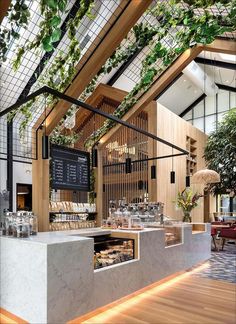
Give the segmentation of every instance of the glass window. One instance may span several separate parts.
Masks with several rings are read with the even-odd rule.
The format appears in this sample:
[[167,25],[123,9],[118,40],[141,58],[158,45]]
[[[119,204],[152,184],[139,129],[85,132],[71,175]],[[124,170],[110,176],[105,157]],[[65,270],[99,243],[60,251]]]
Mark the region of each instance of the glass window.
[[183,116],[183,119],[188,120],[192,119],[192,110],[191,110]]
[[205,119],[205,132],[206,134],[210,134],[211,132],[215,130],[216,124],[215,125],[216,119],[216,115],[212,115],[210,116],[206,116]]
[[218,93],[218,112],[220,112],[225,111],[229,109],[229,93],[228,91],[220,90]]
[[236,108],[236,93],[234,92],[230,92],[230,110],[232,108]]
[[225,115],[225,112],[221,112],[223,113],[219,113],[218,116],[218,123],[222,121]]
[[197,118],[193,120],[193,125],[200,130],[204,132],[204,118]]
[[204,115],[204,100],[199,103],[199,104],[194,107],[194,118],[203,117]]
[[208,115],[216,113],[216,100],[215,96],[210,96],[212,97],[206,97],[205,100],[205,114]]

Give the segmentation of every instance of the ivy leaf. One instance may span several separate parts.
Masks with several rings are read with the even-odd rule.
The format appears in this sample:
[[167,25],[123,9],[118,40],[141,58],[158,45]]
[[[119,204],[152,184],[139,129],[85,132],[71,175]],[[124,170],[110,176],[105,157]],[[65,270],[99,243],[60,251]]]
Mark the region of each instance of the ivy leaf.
[[61,18],[58,16],[54,16],[50,21],[50,26],[55,27],[57,27],[61,22]]
[[62,0],[58,2],[58,7],[61,12],[64,12],[66,5],[67,1],[66,0]]
[[53,50],[53,47],[51,43],[51,36],[48,36],[44,37],[42,41],[43,49],[47,52],[49,52]]
[[186,25],[188,24],[188,17],[185,17],[183,22],[185,26]]
[[51,41],[52,43],[55,42],[59,41],[61,36],[61,30],[60,28],[56,28],[52,33],[51,37]]
[[57,1],[55,0],[47,0],[46,3],[49,8],[53,9],[57,9]]

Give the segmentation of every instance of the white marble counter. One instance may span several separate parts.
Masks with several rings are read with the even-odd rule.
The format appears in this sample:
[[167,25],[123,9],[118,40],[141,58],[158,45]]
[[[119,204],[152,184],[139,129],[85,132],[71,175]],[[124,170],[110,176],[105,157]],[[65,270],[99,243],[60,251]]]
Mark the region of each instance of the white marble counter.
[[[131,293],[178,271],[186,270],[210,257],[210,225],[206,223],[206,232],[192,234],[192,225],[183,225],[183,243],[165,248],[165,231],[161,228],[149,228],[142,231],[135,231],[92,229],[93,228],[60,232],[41,233],[26,239],[21,239],[1,237],[1,307],[31,323],[59,323],[64,323],[70,320]],[[138,245],[138,254],[137,259],[118,264],[105,268],[94,270],[93,258],[94,250],[93,238],[88,238],[90,236],[110,234],[118,236],[131,235],[135,237]]]

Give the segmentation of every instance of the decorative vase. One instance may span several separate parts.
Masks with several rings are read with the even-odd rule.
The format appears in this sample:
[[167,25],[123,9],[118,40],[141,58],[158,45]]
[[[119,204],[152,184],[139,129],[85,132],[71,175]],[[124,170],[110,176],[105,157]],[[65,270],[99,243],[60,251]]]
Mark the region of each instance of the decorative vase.
[[183,212],[184,214],[183,218],[183,222],[190,222],[190,224],[192,220],[191,219],[191,212],[189,211],[184,210]]

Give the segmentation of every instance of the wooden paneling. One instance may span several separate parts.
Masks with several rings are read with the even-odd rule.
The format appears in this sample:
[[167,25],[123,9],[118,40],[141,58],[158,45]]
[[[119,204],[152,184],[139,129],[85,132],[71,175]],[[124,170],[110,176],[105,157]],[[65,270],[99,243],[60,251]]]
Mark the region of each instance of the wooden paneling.
[[217,52],[222,53],[235,55],[236,53],[236,44],[235,40],[225,39],[226,40],[221,39],[217,39],[211,44],[210,44],[203,46],[203,50],[213,52]]
[[33,211],[38,217],[39,231],[49,231],[49,160],[42,160],[42,130],[38,130],[38,160],[32,160],[32,184],[33,182],[32,191],[32,207]]
[[[84,89],[100,69],[101,67],[112,54],[117,46],[120,44],[123,39],[139,18],[148,7],[151,4],[152,0],[136,0],[130,2],[121,15],[116,21],[102,41],[98,45],[92,56],[88,60],[84,66],[77,75],[71,84],[66,91],[66,94],[77,99]],[[54,108],[52,112],[48,118],[46,122],[47,126],[47,132],[50,134],[55,127],[68,110],[71,104],[61,100]],[[107,24],[104,28],[108,28],[111,24]],[[126,3],[128,1],[122,1]]]
[[[149,103],[145,109],[145,110],[148,114],[148,132],[152,133],[153,134],[157,134],[157,123],[155,122],[157,119],[157,115],[156,102],[152,101],[150,104]],[[148,193],[149,201],[154,202],[158,201],[157,196],[157,183],[155,179],[151,179],[151,166],[153,165],[157,166],[157,161],[149,161],[148,164]],[[156,157],[157,155],[157,146],[158,146],[157,142],[152,139],[148,138],[148,147],[149,157]]]
[[6,15],[8,9],[11,3],[11,0],[0,0],[0,23],[1,23],[3,19]]
[[[157,103],[157,132],[158,136],[170,142],[175,143],[178,147],[186,148],[186,135],[196,140],[197,149],[196,153],[197,155],[196,162],[197,160],[196,170],[204,169],[205,165],[203,157],[203,151],[207,137],[204,133],[192,126],[192,125],[161,105]],[[181,210],[177,210],[175,202],[178,191],[182,191],[185,187],[186,167],[186,156],[173,157],[173,171],[175,171],[176,183],[171,185],[170,180],[170,172],[172,169],[172,158],[158,160],[157,165],[157,193],[158,201],[165,202],[164,213],[172,218],[181,220],[183,215]],[[194,222],[199,222],[203,221],[203,199],[201,198],[199,206],[194,209],[191,214]],[[162,143],[158,143],[158,156],[172,154],[172,149]],[[194,190],[203,193],[203,185],[195,185],[190,187]],[[178,153],[175,149],[173,153]]]

